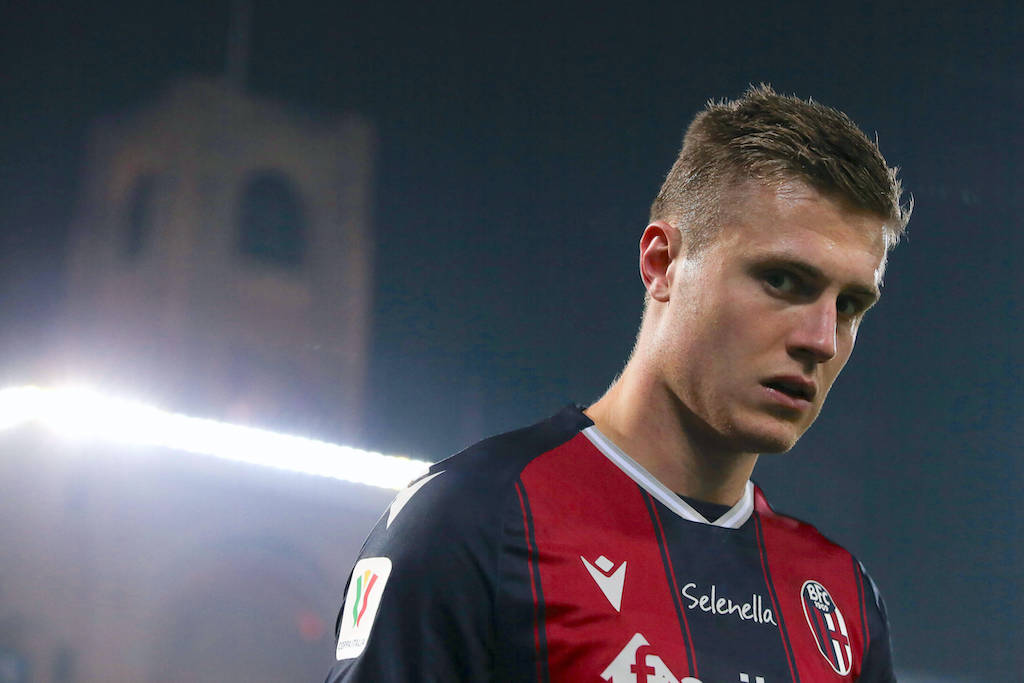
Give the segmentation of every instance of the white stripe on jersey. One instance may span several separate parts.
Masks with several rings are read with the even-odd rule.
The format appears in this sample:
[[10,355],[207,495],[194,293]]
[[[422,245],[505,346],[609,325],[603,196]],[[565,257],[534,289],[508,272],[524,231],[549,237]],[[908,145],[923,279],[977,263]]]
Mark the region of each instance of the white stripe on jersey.
[[709,520],[666,487],[649,472],[624,452],[594,426],[581,431],[601,453],[645,490],[680,517],[689,521],[736,529],[743,525],[750,517],[753,511],[753,484],[748,480],[741,498],[730,510],[713,522]]

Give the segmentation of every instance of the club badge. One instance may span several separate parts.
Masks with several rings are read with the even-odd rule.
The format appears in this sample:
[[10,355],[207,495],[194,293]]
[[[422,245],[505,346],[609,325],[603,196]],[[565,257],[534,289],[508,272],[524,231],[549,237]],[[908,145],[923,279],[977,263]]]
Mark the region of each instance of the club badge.
[[820,582],[809,580],[802,585],[801,595],[804,614],[810,629],[815,638],[820,652],[839,675],[846,676],[852,669],[852,651],[848,629],[842,614],[826,588]]

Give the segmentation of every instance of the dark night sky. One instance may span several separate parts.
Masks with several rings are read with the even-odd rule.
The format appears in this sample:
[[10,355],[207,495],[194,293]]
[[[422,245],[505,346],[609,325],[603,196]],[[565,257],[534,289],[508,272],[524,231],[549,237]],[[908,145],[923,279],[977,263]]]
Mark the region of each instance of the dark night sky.
[[[825,11],[823,2],[641,3],[606,11],[600,3],[509,3],[500,7],[413,2],[325,3],[255,3],[249,86],[252,92],[330,114],[353,109],[373,121],[380,141],[374,221],[377,237],[374,344],[366,441],[377,448],[437,458],[485,434],[534,421],[572,400],[587,402],[599,395],[626,358],[640,314],[642,288],[636,273],[636,246],[651,199],[676,153],[685,124],[709,97],[737,96],[749,82],[762,82],[842,108],[879,141],[917,201],[908,239],[891,256],[885,296],[862,330],[858,348],[821,419],[791,455],[766,459],[756,475],[782,509],[815,519],[826,532],[855,548],[883,586],[892,614],[898,655],[908,668],[1003,677],[1018,675],[1024,526],[1016,494],[1024,483],[1021,348],[1022,193],[1018,192],[1024,96],[1020,43],[1022,15],[1017,2],[849,4]],[[3,326],[39,335],[61,296],[62,251],[90,121],[153,97],[173,77],[221,72],[230,9],[227,1],[68,4],[28,3],[8,12],[0,33],[0,206]]]

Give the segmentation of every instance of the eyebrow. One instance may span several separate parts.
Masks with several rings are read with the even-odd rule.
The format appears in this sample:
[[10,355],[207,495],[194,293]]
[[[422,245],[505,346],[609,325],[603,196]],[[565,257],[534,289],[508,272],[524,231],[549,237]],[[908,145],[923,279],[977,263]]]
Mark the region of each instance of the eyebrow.
[[[798,271],[811,278],[819,281],[827,279],[823,271],[807,262],[796,260],[788,256],[767,256],[764,261],[773,265],[786,267]],[[872,305],[880,299],[881,293],[877,287],[870,287],[858,284],[847,284],[843,290],[867,298]]]

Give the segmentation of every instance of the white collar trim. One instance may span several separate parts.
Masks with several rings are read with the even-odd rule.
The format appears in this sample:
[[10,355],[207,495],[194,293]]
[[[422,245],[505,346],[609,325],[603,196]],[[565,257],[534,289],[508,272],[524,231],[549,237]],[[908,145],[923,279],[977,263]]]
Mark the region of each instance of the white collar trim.
[[649,472],[619,448],[595,426],[582,429],[582,433],[605,456],[643,489],[680,517],[689,521],[736,529],[743,525],[750,517],[754,509],[753,494],[753,484],[748,479],[741,498],[730,510],[714,521],[710,521],[699,512],[666,487]]

